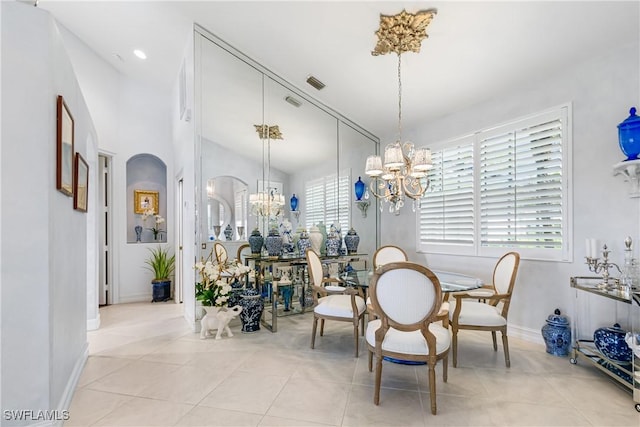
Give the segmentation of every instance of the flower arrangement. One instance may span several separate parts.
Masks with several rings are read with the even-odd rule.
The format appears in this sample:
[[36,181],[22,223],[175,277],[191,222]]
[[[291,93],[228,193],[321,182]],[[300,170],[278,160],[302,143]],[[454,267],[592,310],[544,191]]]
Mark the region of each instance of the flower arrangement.
[[232,289],[231,282],[252,271],[250,267],[244,266],[236,261],[219,264],[213,261],[213,251],[206,260],[202,260],[193,267],[200,273],[200,279],[196,286],[196,300],[201,301],[203,306],[210,306],[221,307],[226,306],[229,298],[229,294]]
[[142,217],[143,223],[146,223],[146,221],[149,217],[153,217],[154,221],[154,225],[150,228],[148,228],[153,234],[154,240],[158,240],[158,234],[165,231],[160,228],[161,224],[165,222],[165,219],[160,215],[155,213],[154,208],[149,208],[143,212]]

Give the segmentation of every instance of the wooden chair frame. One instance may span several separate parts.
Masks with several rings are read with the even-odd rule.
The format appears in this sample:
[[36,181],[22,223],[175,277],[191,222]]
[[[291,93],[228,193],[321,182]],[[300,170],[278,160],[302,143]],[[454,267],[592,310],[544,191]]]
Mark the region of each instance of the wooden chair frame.
[[217,242],[215,243],[214,244],[214,253],[218,264],[225,264],[228,260],[228,253],[225,247],[221,243]]
[[[503,303],[501,315],[505,320],[505,324],[501,326],[488,326],[460,324],[458,320],[461,312],[464,300],[471,299],[477,300],[479,296],[467,293],[457,293],[453,295],[456,300],[455,308],[450,323],[452,328],[453,368],[457,367],[457,334],[459,330],[469,330],[488,331],[492,332],[493,348],[497,352],[497,343],[496,332],[501,332],[506,367],[510,368],[510,359],[507,332],[507,320],[511,297],[515,283],[520,260],[520,255],[516,252],[508,252],[501,257],[497,262],[494,268],[492,285],[488,286],[494,293],[492,296],[482,297],[489,305],[496,306],[501,302]],[[495,278],[498,268],[503,260],[509,257],[515,257],[514,264],[509,283],[507,293],[499,294],[495,286]]]
[[[356,295],[364,299],[361,289],[346,288],[343,295],[336,295],[345,297],[350,299],[353,317],[342,317],[323,315],[318,313],[314,310],[314,317],[311,344],[312,350],[315,346],[315,342],[318,320],[321,320],[320,331],[320,336],[324,335],[324,326],[325,320],[333,320],[347,322],[352,322],[354,330],[355,352],[355,357],[359,356],[359,325],[360,321],[364,322],[364,315],[366,309],[360,314],[356,302]],[[307,249],[306,254],[309,272],[310,284],[312,290],[314,302],[314,308],[319,306],[319,297],[323,297],[336,294],[331,293],[324,288],[323,284],[334,282],[336,280],[320,278],[316,276],[317,272],[311,264],[315,262],[321,263],[319,256],[311,249]]]
[[[376,372],[374,398],[374,404],[379,405],[383,356],[402,360],[426,362],[428,366],[428,371],[431,406],[431,411],[435,415],[437,411],[436,401],[435,368],[438,360],[443,360],[443,381],[447,382],[448,372],[448,359],[449,349],[438,355],[436,351],[436,338],[429,329],[429,324],[437,322],[442,298],[442,292],[438,278],[432,271],[421,265],[410,262],[394,262],[383,265],[375,272],[370,285],[370,293],[373,306],[381,321],[381,327],[375,332],[375,347],[367,343],[369,354],[369,371],[372,371],[373,358],[374,354],[376,358]],[[381,276],[388,272],[397,269],[411,269],[425,275],[434,287],[435,295],[432,306],[426,316],[418,322],[410,324],[397,323],[386,314],[380,305],[377,294],[377,284]],[[419,330],[426,341],[429,353],[425,355],[399,353],[382,349],[382,344],[386,335],[390,328],[405,332],[409,332]]]

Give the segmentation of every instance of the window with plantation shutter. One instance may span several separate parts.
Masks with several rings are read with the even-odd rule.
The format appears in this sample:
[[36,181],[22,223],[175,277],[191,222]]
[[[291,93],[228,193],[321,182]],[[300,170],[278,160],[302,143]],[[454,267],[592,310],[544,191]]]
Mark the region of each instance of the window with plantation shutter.
[[323,221],[327,227],[333,224],[340,224],[343,235],[348,230],[350,214],[350,173],[343,173],[339,176],[336,174],[329,175],[315,180],[305,182],[305,223],[307,229]]
[[418,222],[420,250],[427,252],[473,254],[481,256],[497,256],[509,250],[517,250],[523,258],[569,261],[569,217],[571,191],[568,181],[570,162],[570,141],[569,106],[565,105],[518,121],[479,132],[443,145],[441,149],[433,151],[434,168],[430,171],[431,189],[422,201]]

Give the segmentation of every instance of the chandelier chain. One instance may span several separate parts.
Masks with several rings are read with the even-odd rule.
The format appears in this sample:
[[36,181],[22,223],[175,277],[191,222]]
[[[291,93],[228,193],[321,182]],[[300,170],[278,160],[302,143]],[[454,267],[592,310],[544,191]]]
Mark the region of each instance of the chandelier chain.
[[398,53],[398,141],[402,144],[402,92],[401,71],[401,55],[402,54]]

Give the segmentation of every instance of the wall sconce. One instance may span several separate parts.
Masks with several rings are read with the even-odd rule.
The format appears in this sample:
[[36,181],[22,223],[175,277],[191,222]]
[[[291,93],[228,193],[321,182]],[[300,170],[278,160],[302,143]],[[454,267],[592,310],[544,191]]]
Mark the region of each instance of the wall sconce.
[[367,188],[365,184],[359,176],[358,181],[355,182],[354,186],[356,198],[355,203],[356,205],[362,213],[363,218],[367,217],[366,211],[370,205],[369,197],[369,193]]
[[290,199],[290,205],[291,213],[293,214],[297,221],[299,220],[300,212],[298,209],[298,199],[294,193]]

